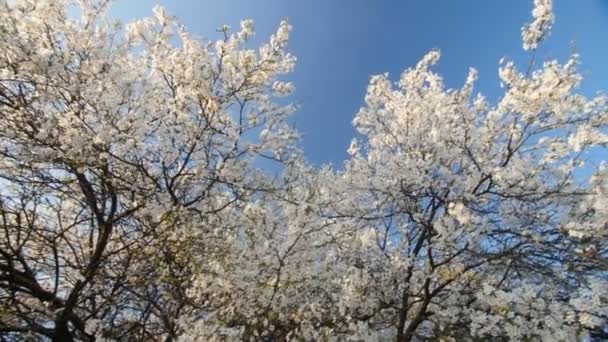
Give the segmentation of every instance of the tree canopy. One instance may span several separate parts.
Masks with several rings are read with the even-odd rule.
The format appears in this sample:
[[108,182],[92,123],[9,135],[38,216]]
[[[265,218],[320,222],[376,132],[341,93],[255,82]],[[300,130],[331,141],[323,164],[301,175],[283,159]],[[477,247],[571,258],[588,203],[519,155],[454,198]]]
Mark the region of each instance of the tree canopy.
[[[0,0],[0,311],[0,341],[44,340],[61,341],[448,341],[523,340],[572,341],[605,335],[608,312],[608,167],[592,163],[605,158],[608,141],[608,98],[601,94],[590,99],[579,92],[578,54],[565,61],[537,61],[535,51],[553,25],[552,0],[534,0],[533,20],[522,28],[523,48],[530,52],[530,63],[522,67],[503,59],[498,70],[504,93],[494,104],[473,89],[478,74],[472,67],[462,87],[450,90],[434,70],[441,52],[431,51],[394,81],[386,74],[371,77],[363,106],[352,121],[359,134],[348,150],[350,156],[339,169],[312,166],[298,145],[299,135],[288,120],[295,108],[284,99],[295,87],[285,79],[297,61],[287,47],[291,26],[284,20],[268,41],[255,50],[246,44],[255,32],[252,20],[242,20],[240,29],[220,28],[218,41],[198,40],[161,7],[154,7],[154,16],[123,25],[108,16],[108,1],[84,0]],[[259,167],[259,161],[269,159],[281,166],[279,176]]]

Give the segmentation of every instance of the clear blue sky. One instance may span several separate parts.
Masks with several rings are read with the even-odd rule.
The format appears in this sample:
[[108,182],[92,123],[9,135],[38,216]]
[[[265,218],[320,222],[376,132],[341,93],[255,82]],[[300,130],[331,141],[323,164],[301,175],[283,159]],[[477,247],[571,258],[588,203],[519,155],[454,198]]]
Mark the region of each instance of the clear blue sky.
[[[404,68],[411,66],[430,49],[439,48],[442,52],[442,59],[437,69],[444,77],[449,87],[461,86],[471,65],[481,73],[476,89],[491,98],[496,98],[500,91],[497,73],[499,59],[504,56],[513,59],[524,69],[529,57],[521,49],[520,27],[531,18],[532,0],[489,1],[485,0],[315,0],[290,1],[265,0],[116,0],[113,15],[125,20],[151,15],[151,9],[156,4],[161,4],[172,14],[178,16],[191,32],[212,39],[219,37],[215,29],[224,23],[238,29],[240,19],[249,18],[256,20],[256,42],[266,39],[282,19],[288,18],[294,28],[289,49],[299,58],[296,69],[290,78],[297,85],[293,98],[301,107],[294,118],[298,128],[304,135],[302,145],[310,160],[316,164],[331,163],[337,166],[347,157],[346,150],[354,133],[351,121],[361,105],[370,75],[386,72],[395,80]],[[608,0],[554,0],[556,21],[552,34],[539,50],[539,59],[556,58],[564,61],[573,49],[581,55],[582,63],[581,70],[586,77],[581,90],[589,96],[602,89],[608,89]]]

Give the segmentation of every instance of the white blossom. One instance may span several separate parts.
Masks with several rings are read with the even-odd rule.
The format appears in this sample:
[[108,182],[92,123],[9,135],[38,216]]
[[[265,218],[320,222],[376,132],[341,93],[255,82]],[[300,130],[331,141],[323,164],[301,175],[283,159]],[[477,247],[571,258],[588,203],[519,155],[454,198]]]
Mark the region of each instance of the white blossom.
[[522,29],[523,50],[532,50],[536,49],[538,45],[548,34],[554,22],[553,5],[553,0],[534,0],[534,8],[532,13],[534,20],[530,23],[526,24]]

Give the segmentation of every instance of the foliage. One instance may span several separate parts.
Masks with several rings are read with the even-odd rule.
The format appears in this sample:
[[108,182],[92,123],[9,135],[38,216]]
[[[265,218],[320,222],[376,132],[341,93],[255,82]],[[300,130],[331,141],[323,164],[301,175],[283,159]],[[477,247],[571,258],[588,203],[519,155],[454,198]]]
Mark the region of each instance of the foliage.
[[[82,0],[77,5],[78,19],[71,15],[71,1],[0,1],[0,231],[0,338],[7,341],[31,338],[56,341],[151,340],[209,340],[384,341],[575,340],[589,334],[602,335],[608,313],[607,270],[608,169],[603,165],[591,171],[589,152],[607,147],[608,100],[602,95],[590,99],[578,93],[577,54],[564,63],[552,61],[520,71],[512,61],[501,61],[499,73],[505,93],[494,105],[472,90],[478,74],[473,68],[461,89],[447,89],[433,69],[441,54],[432,50],[393,84],[387,75],[372,76],[363,105],[353,122],[360,135],[349,147],[350,157],[339,170],[310,167],[298,147],[298,134],[287,123],[294,106],[277,99],[293,92],[293,85],[282,78],[294,68],[295,59],[286,48],[291,27],[286,21],[257,51],[246,46],[254,32],[253,21],[245,20],[234,34],[225,26],[216,42],[196,40],[176,19],[157,6],[152,17],[124,25],[107,17],[108,2]],[[533,55],[554,21],[550,0],[535,0],[534,21],[522,29],[523,47]],[[274,177],[256,166],[260,157],[282,164],[282,174]]]

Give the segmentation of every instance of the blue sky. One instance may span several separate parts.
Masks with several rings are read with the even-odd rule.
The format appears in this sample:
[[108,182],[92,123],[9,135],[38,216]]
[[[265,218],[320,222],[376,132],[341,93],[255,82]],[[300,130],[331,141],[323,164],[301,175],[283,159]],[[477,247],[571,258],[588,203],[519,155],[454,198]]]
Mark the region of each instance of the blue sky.
[[[520,27],[531,18],[532,0],[489,1],[485,0],[313,0],[301,1],[259,0],[117,0],[112,14],[124,20],[151,15],[151,9],[156,4],[161,4],[173,15],[178,16],[191,32],[212,39],[219,37],[215,29],[223,24],[238,28],[241,19],[252,18],[256,23],[256,43],[266,39],[275,29],[281,19],[287,18],[294,27],[289,49],[299,58],[296,69],[290,78],[297,85],[293,98],[300,106],[294,117],[297,127],[303,134],[302,146],[310,160],[316,164],[332,163],[337,166],[347,157],[346,150],[355,132],[350,122],[362,104],[366,86],[371,75],[386,72],[395,80],[404,69],[413,65],[430,49],[439,48],[442,52],[442,59],[437,68],[450,88],[460,86],[465,78],[469,67],[473,66],[481,72],[476,90],[494,99],[500,94],[497,72],[499,58],[505,56],[514,60],[524,69],[530,56],[521,49]],[[608,89],[608,64],[606,60],[608,49],[608,0],[554,0],[556,23],[551,35],[538,50],[539,59],[557,58],[563,62],[572,51],[579,52],[582,62],[581,70],[585,78],[581,91],[590,96],[600,89]]]

